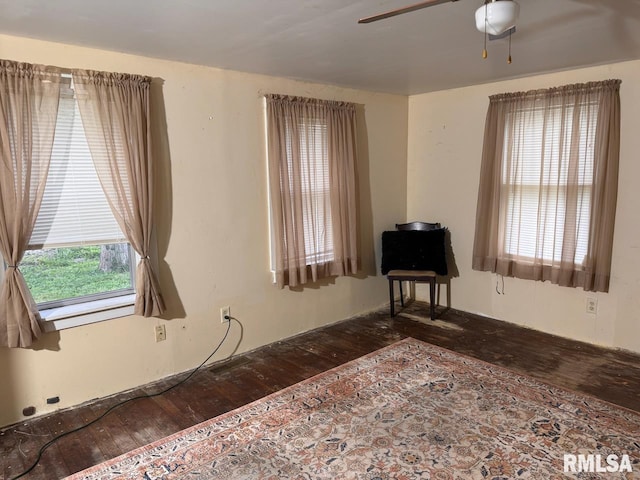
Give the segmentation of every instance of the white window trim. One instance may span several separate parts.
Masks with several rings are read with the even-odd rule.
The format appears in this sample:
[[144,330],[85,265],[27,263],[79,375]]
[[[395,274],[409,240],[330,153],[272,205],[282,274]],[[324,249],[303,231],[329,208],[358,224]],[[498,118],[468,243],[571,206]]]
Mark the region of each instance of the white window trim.
[[275,265],[274,261],[275,257],[275,244],[273,224],[273,219],[271,209],[271,189],[269,185],[270,181],[269,172],[269,157],[268,153],[269,149],[268,142],[268,126],[267,103],[266,96],[262,96],[263,120],[263,136],[265,167],[265,173],[267,181],[267,210],[269,234],[269,270],[271,278],[271,283],[275,285],[277,282]]
[[[135,292],[126,294],[97,300],[92,300],[75,304],[39,310],[41,319],[40,324],[43,331],[47,333],[118,318],[134,315]],[[0,283],[3,279],[6,267],[4,262],[0,257]],[[140,256],[133,250],[135,266],[140,260]]]
[[134,313],[135,293],[126,295],[59,307],[40,311],[42,321],[40,322],[41,326],[45,332],[51,332],[113,319],[131,315]]

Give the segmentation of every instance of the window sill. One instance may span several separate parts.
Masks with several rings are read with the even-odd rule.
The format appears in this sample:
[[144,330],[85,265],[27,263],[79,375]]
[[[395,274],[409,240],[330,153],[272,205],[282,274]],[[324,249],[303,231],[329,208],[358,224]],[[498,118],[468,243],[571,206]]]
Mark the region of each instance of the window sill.
[[135,294],[131,294],[122,296],[92,301],[84,303],[43,310],[40,311],[42,321],[40,322],[41,326],[45,332],[51,332],[126,316],[134,314]]

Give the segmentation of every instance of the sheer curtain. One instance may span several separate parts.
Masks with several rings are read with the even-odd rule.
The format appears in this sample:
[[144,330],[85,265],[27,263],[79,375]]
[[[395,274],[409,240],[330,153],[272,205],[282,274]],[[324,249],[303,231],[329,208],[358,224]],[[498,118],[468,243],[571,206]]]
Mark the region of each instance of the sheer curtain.
[[86,136],[99,179],[113,213],[127,239],[141,258],[137,268],[135,314],[147,317],[161,315],[165,309],[156,274],[153,269],[151,260],[153,224],[153,174],[151,148],[149,98],[151,78],[124,74],[78,70],[73,70],[73,81]]
[[40,333],[38,309],[19,269],[19,265],[32,233],[44,191],[53,144],[59,99],[60,71],[56,68],[0,60],[0,252],[7,266],[0,290],[0,346],[27,348]]
[[608,291],[609,285],[617,193],[620,126],[619,80],[609,80],[520,93],[496,95],[491,97],[486,119],[473,252],[473,269],[514,277],[552,282],[564,286],[581,287],[589,291]]
[[348,275],[357,272],[357,231],[355,175],[356,151],[356,127],[355,104],[278,95],[267,95],[267,132],[269,165],[270,199],[274,265],[277,285],[281,288],[285,285],[294,286],[328,276]]

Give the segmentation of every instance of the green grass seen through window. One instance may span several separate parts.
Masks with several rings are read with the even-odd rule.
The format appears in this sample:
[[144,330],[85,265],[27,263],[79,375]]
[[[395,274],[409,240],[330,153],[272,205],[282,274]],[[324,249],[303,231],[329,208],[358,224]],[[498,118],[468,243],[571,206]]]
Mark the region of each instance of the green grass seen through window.
[[127,255],[127,264],[118,263],[114,266],[110,265],[105,266],[104,261],[101,269],[101,255],[105,254],[104,249],[110,246],[93,245],[77,247],[36,250],[27,251],[19,267],[24,276],[36,303],[50,302],[123,289],[132,288]]

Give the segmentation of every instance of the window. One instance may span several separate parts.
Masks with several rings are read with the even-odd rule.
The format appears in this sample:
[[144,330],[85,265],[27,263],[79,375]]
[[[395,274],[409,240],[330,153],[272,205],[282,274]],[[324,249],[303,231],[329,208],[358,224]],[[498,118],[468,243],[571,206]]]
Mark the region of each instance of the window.
[[106,298],[133,294],[133,281],[134,256],[113,215],[100,185],[90,153],[70,78],[65,78],[61,88],[53,147],[45,191],[30,241],[20,266],[22,272],[36,302],[41,310]]
[[271,242],[271,263],[278,286],[304,284],[322,277],[355,273],[357,265],[355,202],[355,106],[351,104],[277,95],[266,95],[266,115],[269,179]]
[[486,121],[473,254],[473,269],[515,277],[544,281],[596,291],[608,291],[609,285],[616,203],[619,150],[619,79],[519,93],[496,95],[491,97]]
[[[572,261],[577,265],[583,265],[587,253],[594,158],[595,126],[597,119],[597,104],[592,104],[585,108],[571,104],[564,108],[554,107],[549,110],[535,106],[518,109],[509,115],[513,116],[506,122],[514,128],[505,128],[502,180],[507,203],[506,210],[507,214],[504,243],[504,252],[524,262],[532,262],[537,258],[549,265],[562,259],[562,250],[565,237],[572,236],[575,247]],[[575,166],[565,158],[571,147],[572,135],[576,135]],[[574,186],[575,203],[573,212],[567,212],[569,187]],[[576,120],[577,133],[574,129],[574,115],[578,116]],[[518,145],[517,149],[509,148],[510,144]],[[573,171],[570,179],[570,166]]]
[[[153,174],[151,150],[151,128],[149,112],[151,77],[86,70],[71,70],[74,86],[58,67],[29,64],[2,60],[0,64],[0,134],[6,156],[4,166],[7,174],[0,176],[0,219],[1,253],[5,266],[0,293],[0,330],[7,334],[0,336],[0,346],[28,348],[42,331],[63,328],[127,315],[158,316],[165,310],[153,259]],[[67,269],[57,274],[51,291],[37,293],[40,304],[36,306],[28,284],[39,287],[45,283],[43,275],[60,263]],[[132,269],[133,255],[123,239],[125,235],[139,257],[134,295]],[[92,259],[101,261],[100,269],[93,267],[91,280],[80,267]],[[107,283],[102,280],[86,289],[101,273],[113,274]],[[83,288],[70,288],[77,273]],[[39,323],[41,317],[50,321]],[[22,268],[27,268],[26,280]]]
[[[297,148],[299,152],[299,167],[302,212],[302,226],[304,233],[304,261],[306,265],[314,265],[328,262],[334,260],[331,218],[331,209],[329,193],[329,171],[327,153],[327,135],[326,122],[319,118],[312,118],[302,121],[294,128],[288,128],[286,132],[288,170],[294,173],[297,169],[294,160],[293,148]],[[289,191],[295,190],[294,178],[292,174],[289,178]],[[299,138],[295,139],[295,132],[299,133]]]

